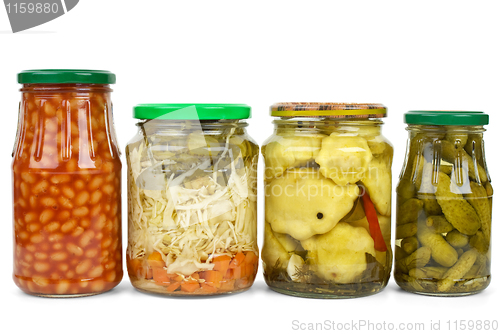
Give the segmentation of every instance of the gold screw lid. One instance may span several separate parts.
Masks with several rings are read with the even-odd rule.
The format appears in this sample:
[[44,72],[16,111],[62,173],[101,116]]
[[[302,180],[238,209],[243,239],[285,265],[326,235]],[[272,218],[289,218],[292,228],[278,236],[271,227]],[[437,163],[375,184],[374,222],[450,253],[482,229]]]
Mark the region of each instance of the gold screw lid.
[[375,103],[337,103],[327,102],[323,103],[315,102],[286,102],[284,103],[275,103],[270,108],[270,112],[271,116],[280,117],[320,117],[343,118],[382,118],[387,116],[387,109],[384,105]]

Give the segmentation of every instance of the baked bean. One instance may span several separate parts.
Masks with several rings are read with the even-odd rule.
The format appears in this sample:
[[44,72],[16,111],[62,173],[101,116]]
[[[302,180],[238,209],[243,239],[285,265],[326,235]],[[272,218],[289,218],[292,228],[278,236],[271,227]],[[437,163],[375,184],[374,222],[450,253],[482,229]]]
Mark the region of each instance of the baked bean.
[[54,261],[62,261],[66,259],[67,257],[67,253],[63,252],[58,252],[51,255],[51,259]]
[[89,230],[82,235],[80,239],[79,245],[83,248],[87,247],[87,246],[95,235],[95,232],[91,230]]
[[40,215],[39,220],[42,224],[45,224],[52,220],[55,214],[53,210],[51,209],[45,209],[45,211],[44,209]]
[[41,229],[41,225],[37,223],[32,223],[27,226],[27,230],[30,232],[36,232],[40,230]]
[[67,250],[75,256],[79,256],[83,255],[83,250],[78,246],[72,243],[69,243],[66,248],[67,248]]
[[38,194],[42,192],[46,192],[48,189],[49,185],[48,181],[44,180],[42,180],[33,187],[32,191],[34,194]]
[[62,190],[63,195],[65,195],[68,199],[72,199],[75,195],[75,193],[72,188],[68,187],[63,187]]
[[36,209],[38,203],[37,196],[39,195],[33,196],[34,195],[30,196],[29,201],[30,206],[32,209]]
[[38,218],[36,213],[34,212],[30,212],[26,214],[24,218],[24,221],[27,223],[35,222],[37,219]]
[[72,213],[74,217],[83,217],[89,214],[89,209],[86,207],[79,207],[75,209],[74,209]]
[[101,211],[101,205],[99,204],[97,205],[96,205],[91,208],[90,215],[91,217],[95,217],[98,216]]
[[71,200],[65,197],[61,197],[59,198],[59,202],[63,208],[71,209],[73,208],[73,204]]
[[101,280],[91,281],[91,287],[92,291],[97,292],[102,291],[104,287],[105,286],[104,281]]
[[30,235],[26,231],[22,231],[18,233],[18,237],[22,240],[26,240],[28,239]]
[[33,276],[32,281],[36,284],[43,287],[48,285],[49,284],[49,280],[40,276]]
[[61,211],[58,215],[57,217],[59,219],[57,220],[64,221],[70,218],[71,214],[70,212],[65,210],[66,211]]
[[71,179],[70,175],[65,174],[61,174],[59,175],[55,175],[51,177],[50,181],[55,184],[66,183],[70,181]]
[[60,191],[59,187],[55,186],[50,186],[49,189],[49,193],[54,196],[59,196],[60,192]]
[[41,204],[47,207],[53,207],[57,205],[57,201],[53,198],[49,197],[43,197],[40,202],[41,202]]
[[106,281],[111,282],[115,281],[116,275],[115,271],[111,271],[107,273],[105,277]]
[[27,203],[26,202],[23,198],[19,198],[17,202],[21,207],[25,208],[27,207]]
[[103,273],[104,269],[102,265],[100,265],[91,269],[88,273],[89,276],[93,278],[100,277]]
[[36,262],[33,266],[36,271],[39,272],[45,272],[49,270],[50,268],[50,264],[45,262]]
[[77,237],[81,235],[82,233],[83,235],[84,230],[83,225],[81,226],[76,227],[72,234],[70,234],[74,237]]
[[91,195],[90,202],[91,204],[95,204],[99,203],[102,197],[102,192],[98,190],[95,190]]
[[48,255],[45,253],[40,252],[36,252],[34,255],[36,259],[40,260],[44,260],[48,258]]
[[89,193],[85,191],[84,191],[80,193],[79,193],[74,200],[75,205],[77,206],[81,206],[85,205],[88,201],[90,197]]
[[74,182],[74,185],[75,189],[80,190],[84,188],[85,186],[85,182],[82,181],[82,180],[78,180]]
[[64,235],[60,233],[54,233],[49,235],[48,240],[52,243],[61,241],[64,237]]
[[95,248],[94,248],[87,250],[85,253],[85,257],[89,258],[93,258],[98,254],[98,250]]
[[36,181],[36,176],[28,172],[24,172],[22,173],[21,174],[21,179],[26,182],[29,183],[35,183]]
[[70,284],[68,281],[61,280],[57,285],[56,289],[56,293],[60,295],[63,295],[69,290]]
[[63,247],[64,246],[60,243],[56,243],[52,245],[52,248],[55,250],[61,250]]
[[59,229],[60,225],[58,222],[52,222],[48,224],[43,228],[49,233],[52,232],[57,231]]
[[63,233],[67,233],[71,231],[75,228],[77,223],[76,222],[74,219],[70,219],[72,220],[69,220],[61,226],[61,230]]
[[91,267],[92,266],[92,262],[90,259],[86,259],[79,263],[76,267],[75,272],[80,275],[87,272]]
[[38,243],[42,242],[44,239],[43,235],[39,234],[35,234],[30,237],[30,241],[35,244]]
[[97,189],[102,185],[104,181],[102,177],[96,177],[89,183],[88,188],[89,190],[93,191]]

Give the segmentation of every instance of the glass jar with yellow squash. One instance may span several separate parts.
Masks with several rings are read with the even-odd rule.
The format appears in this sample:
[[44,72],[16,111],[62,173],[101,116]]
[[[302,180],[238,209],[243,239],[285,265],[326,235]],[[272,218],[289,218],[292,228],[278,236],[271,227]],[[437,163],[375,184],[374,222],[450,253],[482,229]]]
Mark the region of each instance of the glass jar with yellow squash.
[[493,192],[485,160],[483,135],[484,125],[488,124],[488,115],[481,112],[455,111],[411,111],[404,115],[409,136],[406,158],[397,188],[396,249],[395,256],[395,279],[399,286],[407,291],[426,295],[457,296],[476,293],[486,288],[490,282],[490,271],[491,251],[490,247],[491,229],[492,197]]
[[311,103],[280,103],[271,106],[271,115],[276,117],[274,133],[263,145],[262,152],[265,162],[265,226],[262,259],[266,283],[275,291],[290,295],[315,298],[347,298],[371,295],[383,289],[388,282],[392,260],[391,247],[391,169],[394,147],[381,135],[382,118],[386,116],[386,108],[379,104]]

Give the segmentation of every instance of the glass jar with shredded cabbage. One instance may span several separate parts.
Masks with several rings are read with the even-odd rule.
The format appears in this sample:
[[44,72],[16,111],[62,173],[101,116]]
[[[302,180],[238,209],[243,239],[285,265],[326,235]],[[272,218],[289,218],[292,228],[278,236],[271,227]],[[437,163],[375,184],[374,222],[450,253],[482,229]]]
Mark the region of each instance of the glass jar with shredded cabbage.
[[265,161],[265,228],[262,258],[266,283],[275,291],[296,296],[318,298],[347,298],[371,295],[382,290],[388,282],[392,260],[391,251],[391,171],[393,147],[381,134],[382,118],[386,116],[386,108],[378,104],[308,103],[281,103],[271,106],[271,115],[276,117],[274,134],[263,144],[262,151]]
[[126,148],[128,168],[128,234],[127,265],[129,276],[134,287],[143,291],[171,295],[206,295],[223,294],[244,291],[253,284],[258,267],[257,224],[257,200],[256,189],[258,146],[246,131],[246,119],[250,117],[250,107],[246,105],[222,104],[147,104],[134,107],[134,117],[141,120],[137,123],[139,131]]

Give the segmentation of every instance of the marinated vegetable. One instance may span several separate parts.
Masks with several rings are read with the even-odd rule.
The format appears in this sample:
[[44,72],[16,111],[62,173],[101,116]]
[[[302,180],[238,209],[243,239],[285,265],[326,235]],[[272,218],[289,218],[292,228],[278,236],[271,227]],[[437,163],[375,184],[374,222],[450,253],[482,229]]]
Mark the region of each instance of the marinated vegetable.
[[[237,121],[197,121],[193,120],[175,121],[146,120],[138,123],[140,132],[127,147],[129,211],[129,241],[127,255],[128,272],[133,285],[140,290],[173,295],[206,295],[226,293],[247,290],[252,284],[258,267],[258,250],[256,240],[256,170],[258,155],[258,147],[244,130],[245,123]],[[273,259],[280,254],[268,254]]]
[[[276,127],[275,134],[267,140],[262,150],[266,165],[265,192],[265,234],[262,257],[266,282],[273,290],[292,295],[323,298],[344,298],[368,295],[378,292],[386,285],[391,264],[391,229],[390,224],[392,147],[381,134],[380,121],[369,116],[356,120],[345,119],[347,104],[281,104],[272,107],[273,113],[284,118],[274,121]],[[332,114],[324,117],[306,118],[315,115],[321,110]],[[386,113],[384,108],[376,104],[372,113]],[[294,112],[295,119],[279,113]],[[335,113],[344,114],[335,119]],[[359,108],[369,107],[360,104]],[[348,105],[354,108],[358,105]]]
[[[475,293],[486,288],[490,281],[490,270],[491,252],[490,247],[492,190],[484,159],[482,135],[484,129],[480,126],[447,126],[413,125],[409,126],[410,134],[409,150],[397,190],[397,208],[396,245],[402,247],[396,260],[395,271],[396,281],[403,289],[424,294],[443,295],[459,295]],[[420,112],[426,117],[431,117],[431,113],[441,121],[451,115],[441,112]],[[478,117],[477,113],[472,115],[464,112],[467,119]],[[419,159],[423,168],[413,168]]]

